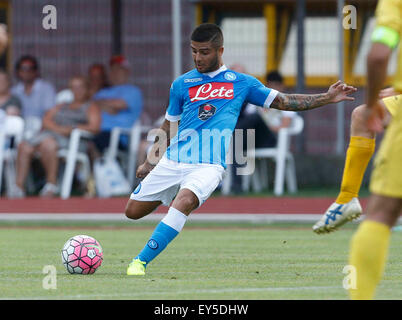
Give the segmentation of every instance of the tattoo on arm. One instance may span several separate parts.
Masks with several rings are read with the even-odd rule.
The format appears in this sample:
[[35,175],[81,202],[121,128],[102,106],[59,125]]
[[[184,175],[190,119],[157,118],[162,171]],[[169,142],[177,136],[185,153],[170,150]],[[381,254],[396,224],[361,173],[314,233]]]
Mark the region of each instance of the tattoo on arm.
[[309,95],[301,94],[287,94],[279,93],[274,100],[271,105],[272,108],[281,110],[292,111],[303,111],[312,109],[320,107],[330,102],[326,93],[320,94]]

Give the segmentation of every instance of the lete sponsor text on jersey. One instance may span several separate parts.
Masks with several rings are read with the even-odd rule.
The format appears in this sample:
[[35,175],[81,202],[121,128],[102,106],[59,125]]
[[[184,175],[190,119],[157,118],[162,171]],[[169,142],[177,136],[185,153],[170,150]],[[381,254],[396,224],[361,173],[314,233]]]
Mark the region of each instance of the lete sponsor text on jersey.
[[215,99],[233,99],[234,95],[233,88],[233,83],[215,82],[207,83],[189,88],[189,94],[191,103],[192,102],[204,100]]

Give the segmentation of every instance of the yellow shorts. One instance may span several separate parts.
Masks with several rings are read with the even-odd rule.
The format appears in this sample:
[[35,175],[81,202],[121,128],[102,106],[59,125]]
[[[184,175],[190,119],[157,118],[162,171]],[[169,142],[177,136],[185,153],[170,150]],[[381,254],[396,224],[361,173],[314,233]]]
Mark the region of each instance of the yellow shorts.
[[376,194],[391,197],[402,198],[402,95],[397,95],[399,96],[390,97],[383,100],[393,117],[390,124],[387,129],[379,150],[375,158],[373,171],[371,176],[370,185],[370,191]]

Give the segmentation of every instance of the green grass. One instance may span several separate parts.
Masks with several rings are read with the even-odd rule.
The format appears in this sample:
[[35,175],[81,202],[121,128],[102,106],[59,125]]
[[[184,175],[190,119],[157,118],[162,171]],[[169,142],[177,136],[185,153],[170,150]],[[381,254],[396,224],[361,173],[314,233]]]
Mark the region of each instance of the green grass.
[[[347,292],[341,287],[344,276],[342,271],[347,262],[349,242],[356,225],[352,224],[337,232],[324,236],[316,236],[308,225],[298,224],[267,225],[239,224],[198,224],[192,221],[160,256],[148,265],[146,277],[129,277],[125,275],[127,263],[142,248],[156,223],[106,226],[101,224],[63,227],[56,225],[39,223],[27,225],[12,226],[4,224],[0,225],[0,299],[8,299],[180,299],[348,299]],[[61,263],[60,250],[67,238],[78,234],[87,234],[96,238],[102,245],[104,252],[103,266],[94,274],[87,276],[68,274]],[[400,243],[402,239],[402,232],[393,232],[389,258],[385,274],[377,293],[377,299],[402,299],[402,272]],[[42,272],[44,265],[55,265],[57,270],[57,290],[43,290],[42,283],[45,276]]]

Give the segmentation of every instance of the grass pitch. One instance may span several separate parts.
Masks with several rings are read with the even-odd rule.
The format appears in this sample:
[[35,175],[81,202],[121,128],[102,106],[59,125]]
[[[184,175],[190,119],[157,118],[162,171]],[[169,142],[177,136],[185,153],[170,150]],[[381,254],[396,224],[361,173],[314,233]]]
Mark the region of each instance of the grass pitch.
[[[179,236],[148,266],[146,277],[129,277],[125,274],[127,265],[132,257],[140,251],[148,239],[156,223],[104,225],[73,225],[67,226],[40,223],[17,225],[0,225],[0,299],[133,299],[137,300],[184,299],[341,299],[349,299],[342,285],[344,277],[343,268],[347,264],[349,241],[357,224],[352,224],[332,234],[321,236],[312,233],[311,225],[200,224],[189,221]],[[79,233],[94,236],[102,245],[104,252],[103,265],[92,275],[69,275],[61,263],[60,250],[67,239]],[[389,257],[385,274],[377,292],[376,299],[402,299],[401,232],[393,232]],[[44,290],[42,283],[46,275],[42,271],[45,265],[55,265],[57,272],[57,289]]]

